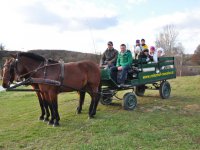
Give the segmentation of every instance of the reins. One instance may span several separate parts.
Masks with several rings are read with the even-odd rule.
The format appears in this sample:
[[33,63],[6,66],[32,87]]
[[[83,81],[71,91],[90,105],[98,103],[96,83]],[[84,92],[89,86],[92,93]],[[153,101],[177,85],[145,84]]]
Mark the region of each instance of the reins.
[[[38,72],[39,70],[44,68],[47,67],[58,65],[61,63],[52,64],[46,65],[46,64],[42,66],[40,65],[44,62],[41,62],[39,66],[35,69],[27,73],[20,75],[18,76],[21,78],[22,78],[30,74],[31,74],[31,76]],[[40,66],[41,66],[41,67],[40,68]]]

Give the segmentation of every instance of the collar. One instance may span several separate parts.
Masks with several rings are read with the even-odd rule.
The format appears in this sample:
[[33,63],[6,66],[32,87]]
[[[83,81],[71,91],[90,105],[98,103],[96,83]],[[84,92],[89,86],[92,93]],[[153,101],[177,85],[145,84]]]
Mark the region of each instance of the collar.
[[107,50],[112,50],[110,51],[114,50],[114,48],[110,49],[107,48]]
[[127,51],[126,49],[123,53],[120,51],[121,54],[123,54],[127,53]]

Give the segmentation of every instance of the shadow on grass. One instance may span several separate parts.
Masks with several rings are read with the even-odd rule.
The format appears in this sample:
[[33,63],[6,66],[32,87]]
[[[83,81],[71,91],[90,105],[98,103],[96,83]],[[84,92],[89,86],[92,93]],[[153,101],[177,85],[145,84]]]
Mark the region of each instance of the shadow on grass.
[[121,106],[123,105],[120,103],[112,103],[108,106],[114,106],[112,107]]

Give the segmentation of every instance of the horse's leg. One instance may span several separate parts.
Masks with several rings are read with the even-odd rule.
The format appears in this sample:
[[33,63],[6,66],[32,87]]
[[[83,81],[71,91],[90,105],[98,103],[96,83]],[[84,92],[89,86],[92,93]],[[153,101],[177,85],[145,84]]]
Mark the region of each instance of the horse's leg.
[[55,121],[53,125],[54,127],[59,126],[59,122],[60,118],[58,110],[58,108],[57,97],[53,102],[55,115]]
[[44,107],[46,112],[46,115],[43,121],[45,122],[49,121],[50,112],[49,111],[48,102],[45,98],[44,93],[40,92],[43,102]]
[[95,98],[94,94],[90,89],[88,92],[91,98],[91,101],[89,109],[89,119],[94,117],[92,114],[95,103]]
[[94,100],[94,106],[92,111],[91,114],[93,117],[96,113],[96,110],[101,96],[101,84],[98,89],[98,92],[96,92],[92,95],[94,95],[95,102]]
[[100,98],[101,94],[100,96],[101,90],[101,83],[97,88],[97,85],[96,84],[88,86],[91,88],[88,89],[88,93],[90,94],[92,100],[91,101],[91,102],[89,110],[89,118],[94,118],[95,113],[96,115],[96,111]]
[[95,103],[94,108],[92,114],[93,115],[97,114],[96,113],[96,111],[99,101],[101,97],[102,85],[101,81],[98,87],[98,92],[96,92]]
[[53,104],[47,92],[42,93],[44,94],[44,97],[46,101],[47,102],[50,109],[51,114],[51,118],[48,123],[48,125],[53,125],[55,117],[54,109],[53,108]]
[[39,102],[41,110],[41,117],[40,115],[39,120],[44,120],[45,112],[43,101],[39,92],[36,92],[38,97]]
[[85,92],[82,91],[80,92],[79,93],[80,97],[79,102],[79,106],[77,108],[77,114],[80,114],[82,110],[82,106],[84,102],[85,97],[85,93],[87,92],[83,91]]
[[50,101],[48,101],[48,103],[50,110],[51,114],[51,118],[48,123],[48,125],[53,125],[54,123],[55,115],[53,107],[53,103]]
[[[44,117],[45,113],[43,101],[41,95],[41,93],[40,92],[36,92],[36,96],[37,95],[40,106],[41,110],[41,117],[40,115],[39,120],[44,120]],[[33,89],[38,89],[38,86],[36,85],[32,85]]]
[[48,103],[45,99],[43,102],[44,102],[44,106],[46,111],[46,115],[44,119],[45,122],[49,121],[49,117],[50,115]]
[[57,92],[53,90],[51,90],[50,92],[49,90],[49,94],[48,92],[50,100],[52,103],[53,113],[54,111],[55,122],[53,124],[54,128],[56,126],[59,126],[59,122],[60,118],[58,111],[58,104],[57,100],[58,96],[57,97]]
[[94,104],[95,100],[95,99],[93,91],[91,86],[87,85],[86,88],[87,92],[91,97],[91,102],[89,108],[89,113],[88,111],[89,116],[89,120],[91,118],[93,118],[93,117],[92,113],[93,109],[95,102]]
[[90,107],[89,116],[90,118],[94,118],[95,113],[96,115],[96,111],[99,101],[100,97],[99,94],[95,93],[96,94],[92,94],[91,98],[92,96],[92,101]]
[[90,93],[89,91],[89,93],[91,97],[91,103],[89,107],[89,119],[93,118],[95,116],[92,115],[93,109],[95,102],[94,104],[95,101],[95,97],[94,99],[93,93]]

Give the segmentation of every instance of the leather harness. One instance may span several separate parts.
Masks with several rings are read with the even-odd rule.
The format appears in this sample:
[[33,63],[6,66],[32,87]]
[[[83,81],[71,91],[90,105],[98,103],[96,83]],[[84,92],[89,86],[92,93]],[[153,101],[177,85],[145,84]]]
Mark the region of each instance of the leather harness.
[[60,77],[60,81],[61,85],[59,86],[63,86],[64,76],[64,70],[65,72],[64,67],[64,61],[62,60],[60,61],[58,62],[60,62],[61,72]]
[[[54,64],[49,64],[49,60],[47,59],[46,58],[43,64],[45,65],[41,66],[42,64],[42,63],[35,69],[25,74],[19,76],[17,65],[18,61],[18,54],[17,57],[14,62],[15,71],[18,77],[21,78],[19,77],[24,77],[28,75],[30,75],[29,79],[30,77],[33,84],[34,83],[41,83],[53,85],[58,86],[63,86],[64,76],[64,61],[62,60],[61,59],[58,63]],[[47,67],[53,66],[55,65],[59,65],[61,69],[60,70],[60,76],[59,74],[60,81],[53,80],[47,79]],[[32,75],[38,71],[39,70],[41,69],[44,69],[43,76],[43,78],[32,78]]]

